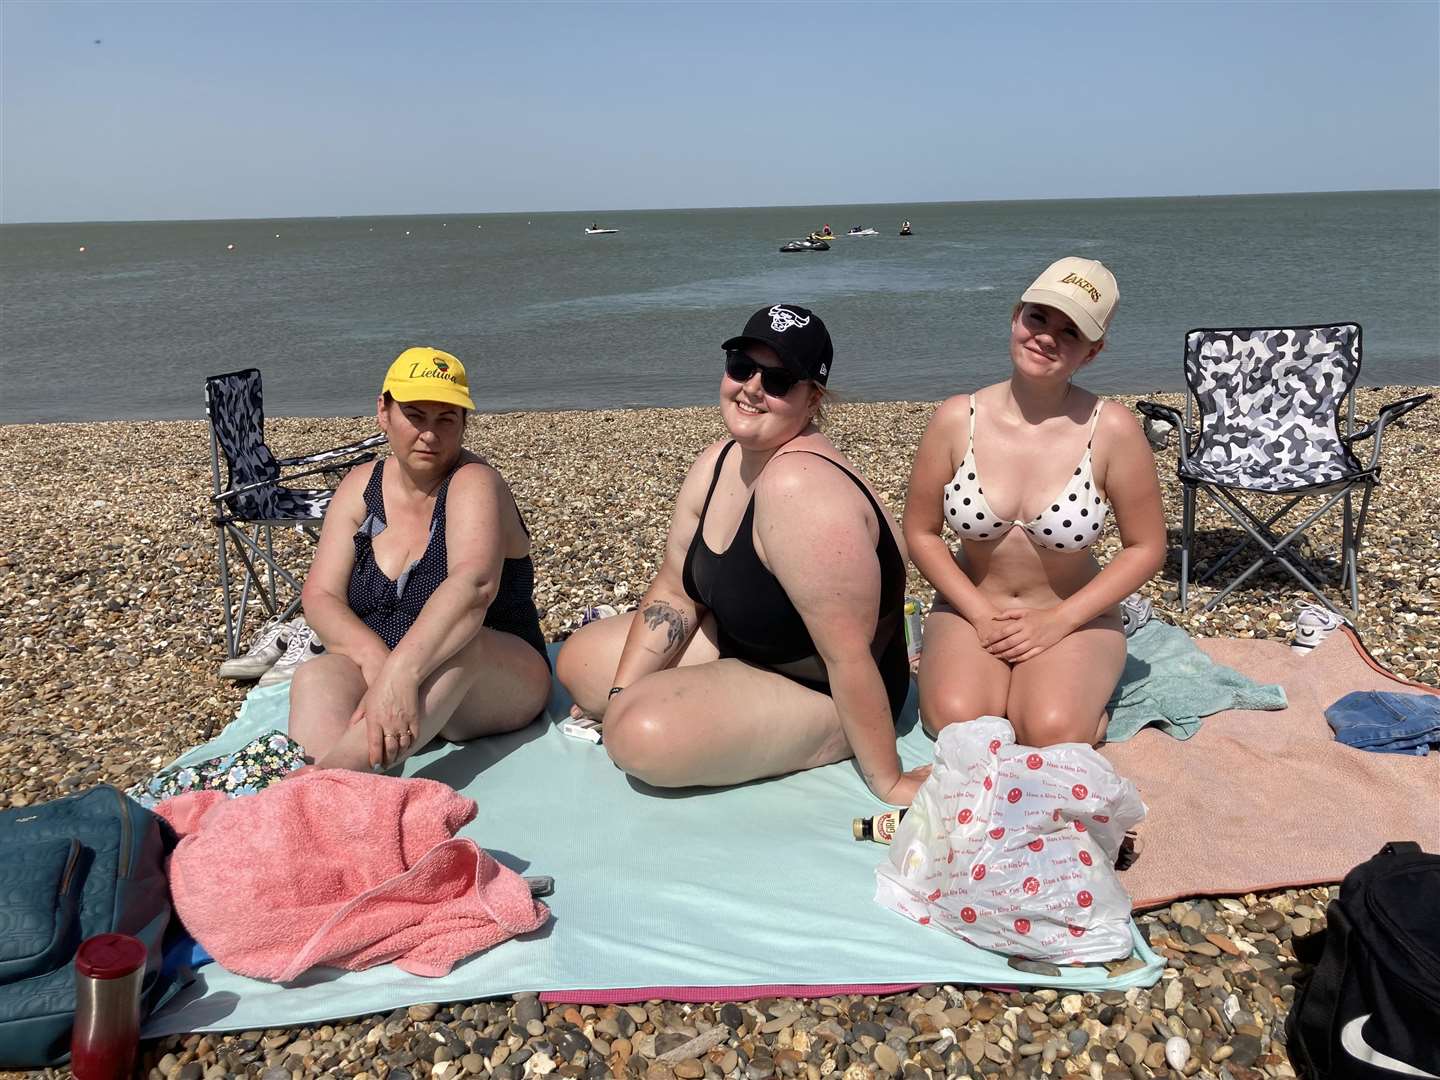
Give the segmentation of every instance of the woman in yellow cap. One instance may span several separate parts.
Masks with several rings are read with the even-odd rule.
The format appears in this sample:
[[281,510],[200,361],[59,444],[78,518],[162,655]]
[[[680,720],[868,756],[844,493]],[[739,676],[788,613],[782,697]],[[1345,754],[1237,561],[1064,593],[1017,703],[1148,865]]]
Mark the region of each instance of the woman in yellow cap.
[[[1051,265],[1034,281],[1012,313],[1009,344],[1012,373],[1006,381],[942,402],[923,436],[910,477],[903,529],[914,564],[936,588],[936,603],[926,622],[918,682],[922,720],[932,735],[946,725],[990,714],[1008,718],[1022,744],[1102,741],[1108,704],[1127,655],[1119,604],[1161,569],[1167,537],[1154,461],[1143,433],[1130,412],[1072,384],[1072,377],[1100,353],[1119,295],[1114,275],[1096,259],[1064,258]],[[1102,570],[1089,550],[1101,533],[1107,510],[1113,510],[1123,548]],[[945,526],[959,542],[958,556],[947,545]]]
[[518,729],[538,715],[549,696],[550,672],[535,606],[529,534],[509,488],[494,467],[461,446],[468,414],[474,407],[461,361],[434,348],[410,348],[393,361],[377,401],[377,422],[389,441],[391,456],[348,473],[330,504],[303,594],[304,613],[327,650],[297,670],[291,692],[290,731],[320,767],[389,768],[437,735],[456,741]]

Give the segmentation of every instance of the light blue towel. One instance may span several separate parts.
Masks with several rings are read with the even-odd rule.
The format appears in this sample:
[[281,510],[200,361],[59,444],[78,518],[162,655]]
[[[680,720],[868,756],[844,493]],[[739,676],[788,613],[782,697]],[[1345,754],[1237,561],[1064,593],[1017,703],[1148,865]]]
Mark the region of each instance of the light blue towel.
[[1178,739],[1189,739],[1199,729],[1201,718],[1228,709],[1279,710],[1288,706],[1282,687],[1257,683],[1239,672],[1212,661],[1182,629],[1153,619],[1127,639],[1127,655],[1121,678],[1108,706],[1111,716],[1106,737],[1109,742],[1126,741],[1143,728],[1152,724]]
[[[146,1037],[183,1031],[264,1029],[376,1013],[423,1002],[484,998],[530,991],[652,987],[946,983],[1025,986],[1048,985],[1074,991],[1119,989],[1156,982],[1164,965],[1131,926],[1141,967],[1111,979],[1103,966],[1066,967],[1053,979],[1011,969],[1004,958],[975,948],[940,930],[918,925],[875,904],[875,870],[886,849],[851,838],[851,819],[881,810],[851,761],[735,788],[658,792],[634,783],[611,764],[603,748],[562,735],[557,725],[568,712],[569,700],[558,687],[543,719],[516,733],[459,745],[434,743],[405,762],[404,773],[440,780],[478,801],[478,817],[462,831],[518,872],[554,876],[553,919],[545,928],[462,962],[444,979],[421,979],[387,965],[361,972],[313,971],[288,987],[250,980],[209,965],[197,973],[197,981],[147,1023]],[[252,691],[239,716],[215,741],[184,756],[197,761],[235,748],[267,728],[286,728],[289,692],[282,686]],[[902,721],[901,756],[907,768],[933,760],[933,745],[917,724],[913,690]]]

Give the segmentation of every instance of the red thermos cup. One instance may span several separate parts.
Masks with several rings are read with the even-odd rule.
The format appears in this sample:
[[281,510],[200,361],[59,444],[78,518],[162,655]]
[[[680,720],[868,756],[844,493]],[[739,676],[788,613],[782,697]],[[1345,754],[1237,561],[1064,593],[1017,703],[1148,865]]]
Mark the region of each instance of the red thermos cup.
[[147,958],[146,948],[140,940],[125,934],[109,933],[92,936],[81,944],[75,958],[76,986],[76,1009],[72,1040],[72,1071],[77,1080],[129,1080],[133,1072],[139,1040],[141,991]]

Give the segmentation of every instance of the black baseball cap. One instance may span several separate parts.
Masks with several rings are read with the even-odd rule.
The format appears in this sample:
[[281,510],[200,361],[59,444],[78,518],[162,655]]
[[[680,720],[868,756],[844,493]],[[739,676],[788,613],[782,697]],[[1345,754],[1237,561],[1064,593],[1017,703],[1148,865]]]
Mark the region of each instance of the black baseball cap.
[[833,344],[823,321],[809,309],[795,304],[782,303],[761,309],[749,318],[741,334],[725,341],[721,347],[727,351],[739,348],[748,343],[760,343],[773,349],[785,367],[795,375],[825,386],[833,359]]

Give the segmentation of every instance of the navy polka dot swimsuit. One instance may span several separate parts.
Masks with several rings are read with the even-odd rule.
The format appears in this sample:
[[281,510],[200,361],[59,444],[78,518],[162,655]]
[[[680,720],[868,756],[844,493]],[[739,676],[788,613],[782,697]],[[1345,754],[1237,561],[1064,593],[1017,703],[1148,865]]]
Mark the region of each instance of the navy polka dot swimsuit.
[[[375,561],[372,542],[386,527],[382,482],[384,460],[376,463],[363,495],[368,514],[353,538],[356,555],[347,590],[347,601],[353,612],[393,650],[417,619],[425,603],[449,574],[445,525],[448,488],[454,472],[444,478],[438,490],[425,552],[393,580],[386,576]],[[484,627],[521,636],[549,663],[533,597],[534,574],[532,560],[528,557],[504,560],[498,591],[485,616]]]

